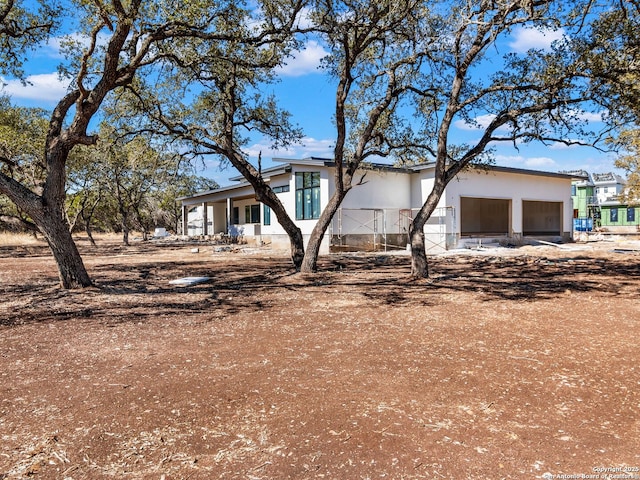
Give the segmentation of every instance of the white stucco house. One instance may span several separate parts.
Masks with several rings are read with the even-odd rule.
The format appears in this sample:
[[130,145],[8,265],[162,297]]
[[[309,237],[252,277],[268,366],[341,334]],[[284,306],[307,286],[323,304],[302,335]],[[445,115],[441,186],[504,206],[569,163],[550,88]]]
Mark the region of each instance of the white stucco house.
[[[463,172],[447,186],[436,211],[426,226],[427,250],[440,250],[454,248],[471,241],[521,241],[531,237],[553,240],[570,239],[572,235],[572,214],[571,183],[575,175],[492,166],[481,170],[472,169]],[[433,184],[434,164],[427,164],[404,168],[376,164],[362,170],[363,180],[349,192],[324,239],[322,253],[343,249],[383,249],[406,248],[407,233],[412,216],[428,197]],[[276,246],[289,247],[288,237],[268,207],[257,202],[252,188],[242,177],[234,177],[237,184],[181,198],[183,235],[240,239],[248,243],[267,243]],[[273,159],[277,166],[262,171],[263,177],[277,194],[306,238],[310,234],[318,217],[334,190],[333,178],[334,164],[332,160],[312,157],[299,160]]]

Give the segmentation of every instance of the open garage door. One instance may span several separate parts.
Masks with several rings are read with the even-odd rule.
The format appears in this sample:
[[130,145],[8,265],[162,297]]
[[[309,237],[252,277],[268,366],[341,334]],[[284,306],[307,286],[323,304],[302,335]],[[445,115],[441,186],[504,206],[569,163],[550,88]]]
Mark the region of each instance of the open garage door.
[[523,201],[523,234],[526,236],[555,236],[562,235],[562,202],[527,201]]
[[510,225],[511,200],[507,199],[500,199],[461,197],[461,211],[460,215],[461,223],[461,236],[503,236],[508,235],[511,230]]

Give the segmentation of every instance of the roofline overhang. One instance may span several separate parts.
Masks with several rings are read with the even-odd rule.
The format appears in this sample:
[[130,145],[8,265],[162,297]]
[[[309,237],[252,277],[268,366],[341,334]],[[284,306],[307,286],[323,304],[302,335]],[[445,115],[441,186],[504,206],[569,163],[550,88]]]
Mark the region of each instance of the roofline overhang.
[[[268,177],[289,173],[291,170],[291,163],[286,165],[280,165],[266,169],[260,171],[260,173],[263,178]],[[238,175],[233,177],[229,178],[230,181],[247,182],[243,175]]]

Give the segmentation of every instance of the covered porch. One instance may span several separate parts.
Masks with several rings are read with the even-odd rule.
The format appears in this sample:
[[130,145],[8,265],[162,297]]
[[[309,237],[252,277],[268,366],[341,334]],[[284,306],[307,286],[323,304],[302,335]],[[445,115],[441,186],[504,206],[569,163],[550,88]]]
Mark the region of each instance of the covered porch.
[[185,197],[180,199],[182,212],[181,219],[181,232],[183,236],[211,239],[217,238],[224,241],[236,242],[244,236],[252,237],[260,234],[261,211],[260,206],[255,200],[253,191],[250,186],[238,187],[234,186],[201,193],[192,197]]

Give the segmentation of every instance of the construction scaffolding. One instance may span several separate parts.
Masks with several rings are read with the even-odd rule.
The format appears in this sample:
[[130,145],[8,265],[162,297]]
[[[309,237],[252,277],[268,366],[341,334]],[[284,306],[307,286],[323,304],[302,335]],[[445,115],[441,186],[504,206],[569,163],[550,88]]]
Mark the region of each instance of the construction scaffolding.
[[[408,234],[411,223],[418,209],[353,209],[341,208],[335,215],[330,228],[331,238],[331,248],[335,251],[381,251],[406,249],[409,242]],[[425,245],[427,252],[433,253],[446,250],[457,243],[457,235],[455,225],[455,210],[451,207],[443,207],[435,210],[425,226]]]

